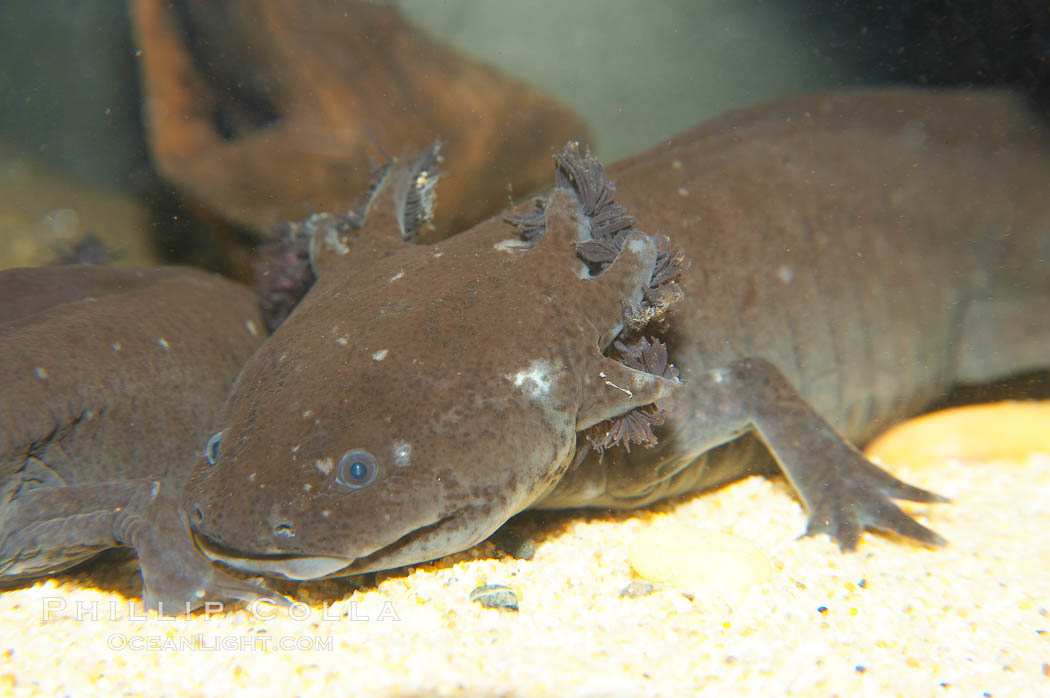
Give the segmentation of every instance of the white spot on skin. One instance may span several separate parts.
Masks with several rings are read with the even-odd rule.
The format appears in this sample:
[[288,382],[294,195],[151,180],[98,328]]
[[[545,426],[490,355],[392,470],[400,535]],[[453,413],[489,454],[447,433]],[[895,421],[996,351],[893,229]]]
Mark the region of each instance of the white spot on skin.
[[502,241],[498,242],[493,245],[494,249],[504,252],[513,253],[517,253],[527,251],[531,246],[527,242],[517,239],[507,239]]
[[120,342],[116,342],[111,345],[113,352],[117,352],[121,351],[122,347],[121,343]]
[[780,280],[785,284],[790,284],[793,279],[793,271],[791,267],[785,265],[781,265],[777,271],[777,275]]
[[321,516],[326,519],[330,517],[330,511],[328,510],[322,510],[321,512]]
[[372,359],[376,361],[381,361],[387,357],[388,353],[388,349],[381,349],[372,354]]
[[252,320],[245,321],[245,326],[247,330],[252,337],[256,337],[258,334],[257,328]]
[[412,449],[411,445],[405,442],[395,442],[393,450],[394,458],[394,463],[396,467],[407,467],[411,464],[410,459]]
[[640,256],[647,250],[648,246],[647,242],[640,238],[634,238],[628,244],[628,249],[636,255]]
[[395,281],[404,277],[405,275],[404,271],[402,270],[396,274],[388,279],[391,281]]
[[154,500],[158,493],[160,488],[160,481],[153,481],[151,484],[151,488],[149,497],[151,501]]
[[303,491],[307,493],[311,491],[312,487],[312,485],[308,483],[304,483],[302,487]]
[[34,375],[38,378],[44,380],[48,379],[48,373],[46,369],[42,367],[35,367],[34,370]]
[[433,255],[434,258],[438,258],[442,256],[443,254],[443,252],[434,252]]
[[676,170],[680,170],[683,168],[683,164],[680,160],[676,159],[674,160],[673,160],[671,164],[672,168]]
[[677,188],[677,192],[680,196],[684,197],[688,197],[689,193],[688,189],[684,187]]
[[257,473],[253,472],[247,478],[249,482],[254,482]]
[[312,410],[306,410],[301,413],[302,418],[306,419],[310,418],[313,414]]
[[346,346],[348,343],[348,338],[345,336],[341,336],[336,339],[336,343],[342,346]]
[[157,342],[165,351],[169,350],[170,345],[164,337],[159,337]]
[[333,467],[333,462],[331,458],[323,458],[315,461],[314,465],[321,473],[325,475],[329,475]]
[[537,359],[531,362],[528,368],[513,375],[508,375],[507,378],[524,393],[535,399],[545,399],[554,382],[553,369],[549,361]]

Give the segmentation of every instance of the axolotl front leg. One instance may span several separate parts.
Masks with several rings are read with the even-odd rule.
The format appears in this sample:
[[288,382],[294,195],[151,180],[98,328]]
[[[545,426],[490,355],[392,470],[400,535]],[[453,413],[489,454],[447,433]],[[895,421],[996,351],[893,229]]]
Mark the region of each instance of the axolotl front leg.
[[[869,461],[829,425],[772,362],[760,356],[729,357],[706,365],[714,370],[696,370],[705,364],[687,352],[678,356],[687,374],[683,384],[660,404],[670,415],[669,422],[636,440],[648,447],[626,453],[618,449],[586,458],[537,504],[544,508],[583,506],[638,507],[668,496],[713,488],[757,470],[770,471],[770,455],[795,488],[810,514],[806,534],[828,533],[846,550],[855,549],[862,529],[872,527],[891,531],[931,545],[944,543],[943,539],[908,516],[890,500],[894,498],[925,502],[944,502],[943,497],[903,483]],[[559,160],[559,176],[582,185],[582,192],[605,190],[600,165],[587,158],[566,157]],[[586,432],[587,441],[599,451],[622,438],[624,419],[608,421],[598,434]],[[665,306],[664,300],[676,297],[666,292],[648,300],[654,312]],[[648,342],[635,344],[633,352],[653,358]],[[676,315],[670,313],[672,352],[682,337],[674,337]],[[684,312],[698,312],[688,299]],[[658,373],[664,370],[659,362],[648,370]],[[631,418],[651,413],[628,414],[628,425]],[[549,208],[557,202],[552,194]]]
[[855,550],[862,530],[872,527],[894,532],[930,545],[945,544],[945,539],[908,516],[890,498],[929,503],[949,501],[944,497],[904,483],[870,462],[852,445],[837,434],[770,361],[759,358],[745,358],[691,378],[682,388],[676,408],[683,409],[680,431],[674,437],[685,443],[701,445],[704,452],[751,431],[761,440],[801,498],[809,514],[806,536],[825,532],[835,539],[843,550]]
[[[575,428],[599,454],[571,469],[556,468],[563,480],[532,504],[546,508],[566,506],[637,506],[674,494],[703,489],[706,483],[725,484],[727,474],[746,475],[750,462],[716,462],[741,453],[715,449],[749,433],[755,435],[768,450],[768,454],[750,453],[766,462],[771,455],[798,493],[810,514],[806,534],[828,533],[846,550],[855,549],[862,530],[871,527],[892,531],[927,544],[942,544],[944,539],[906,515],[891,499],[941,503],[946,499],[900,481],[867,460],[823,419],[772,362],[760,357],[742,357],[708,372],[692,373],[681,385],[668,370],[666,349],[640,335],[648,324],[656,325],[679,296],[671,281],[686,269],[673,250],[631,227],[633,220],[615,201],[600,163],[571,144],[558,156],[557,185],[535,213],[511,218],[529,240],[538,229],[543,233],[522,260],[521,277],[528,280],[545,279],[553,288],[564,289],[556,304],[564,318],[578,319],[579,327],[598,331],[592,336],[585,331],[572,346],[586,346],[585,359],[574,363],[581,385]],[[654,457],[643,448],[629,454],[600,452],[620,442],[629,447],[631,441],[656,447]],[[650,432],[646,420],[659,427],[663,414],[652,409],[657,401],[672,417],[666,428]],[[550,332],[559,324],[552,319],[544,324],[547,334],[572,337],[573,330]],[[660,487],[681,473],[692,487]],[[578,256],[568,275],[563,261]],[[625,462],[630,466],[620,471],[611,464]],[[620,360],[608,356],[612,344]],[[669,316],[672,330],[675,324],[673,311]],[[696,367],[687,357],[684,366]]]
[[929,545],[945,544],[944,539],[903,512],[891,499],[931,503],[949,501],[944,497],[904,483],[872,463],[830,426],[797,391],[773,363],[763,358],[744,358],[688,378],[662,405],[673,415],[672,424],[658,431],[660,442],[650,449],[616,450],[590,456],[574,469],[536,506],[549,509],[582,506],[632,509],[672,496],[715,489],[747,475],[783,473],[798,494],[809,514],[805,535],[827,533],[845,550],[855,550],[861,531],[872,527],[900,534]]
[[265,590],[224,573],[200,554],[192,539],[186,514],[179,504],[175,488],[169,481],[161,479],[135,479],[123,481],[60,487],[42,487],[22,492],[4,506],[0,523],[0,578],[15,579],[37,577],[62,570],[107,548],[126,547],[134,549],[141,568],[145,608],[169,613],[177,613],[196,608],[207,599],[230,599],[248,601],[271,595]]

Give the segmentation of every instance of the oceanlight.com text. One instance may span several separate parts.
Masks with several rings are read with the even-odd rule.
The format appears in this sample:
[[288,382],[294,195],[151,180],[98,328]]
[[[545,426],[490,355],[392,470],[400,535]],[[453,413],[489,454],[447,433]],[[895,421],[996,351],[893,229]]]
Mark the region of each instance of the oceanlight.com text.
[[129,634],[113,633],[106,637],[106,648],[115,651],[151,652],[184,651],[260,652],[295,651],[332,651],[334,644],[334,637],[282,635],[276,636],[254,634],[242,635],[207,635],[203,634],[169,635]]

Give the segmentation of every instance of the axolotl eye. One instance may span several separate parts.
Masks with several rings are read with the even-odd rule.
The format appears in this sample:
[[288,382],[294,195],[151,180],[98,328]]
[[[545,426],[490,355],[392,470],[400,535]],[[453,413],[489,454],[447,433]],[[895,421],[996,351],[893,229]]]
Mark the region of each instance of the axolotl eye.
[[378,470],[376,459],[368,451],[358,450],[353,450],[344,454],[337,465],[336,482],[351,489],[360,489],[371,483],[376,477]]
[[226,429],[211,436],[205,446],[204,455],[209,465],[215,465],[219,458],[220,449],[222,440],[226,433]]

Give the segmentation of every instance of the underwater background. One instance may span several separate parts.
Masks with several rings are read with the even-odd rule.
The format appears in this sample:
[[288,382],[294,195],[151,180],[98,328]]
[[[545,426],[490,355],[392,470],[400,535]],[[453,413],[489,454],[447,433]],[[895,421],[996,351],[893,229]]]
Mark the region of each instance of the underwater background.
[[[896,2],[750,0],[584,1],[401,0],[395,4],[413,27],[477,60],[507,72],[573,111],[590,130],[585,140],[608,163],[731,108],[794,92],[890,82],[936,85],[1007,84],[1018,86],[1045,105],[1050,91],[1050,16],[1044,3],[1022,0],[997,3],[900,1]],[[227,243],[216,245],[211,207],[186,206],[185,192],[159,176],[151,156],[144,116],[150,106],[142,87],[143,44],[124,3],[107,0],[11,0],[0,5],[0,190],[0,267],[42,263],[53,256],[55,245],[86,232],[104,233],[119,262],[190,261],[244,276]],[[223,74],[245,54],[218,50],[208,54],[201,72]],[[200,31],[187,39],[188,45],[221,44],[221,35]],[[401,143],[380,144],[397,155]],[[256,41],[269,40],[261,30]]]

